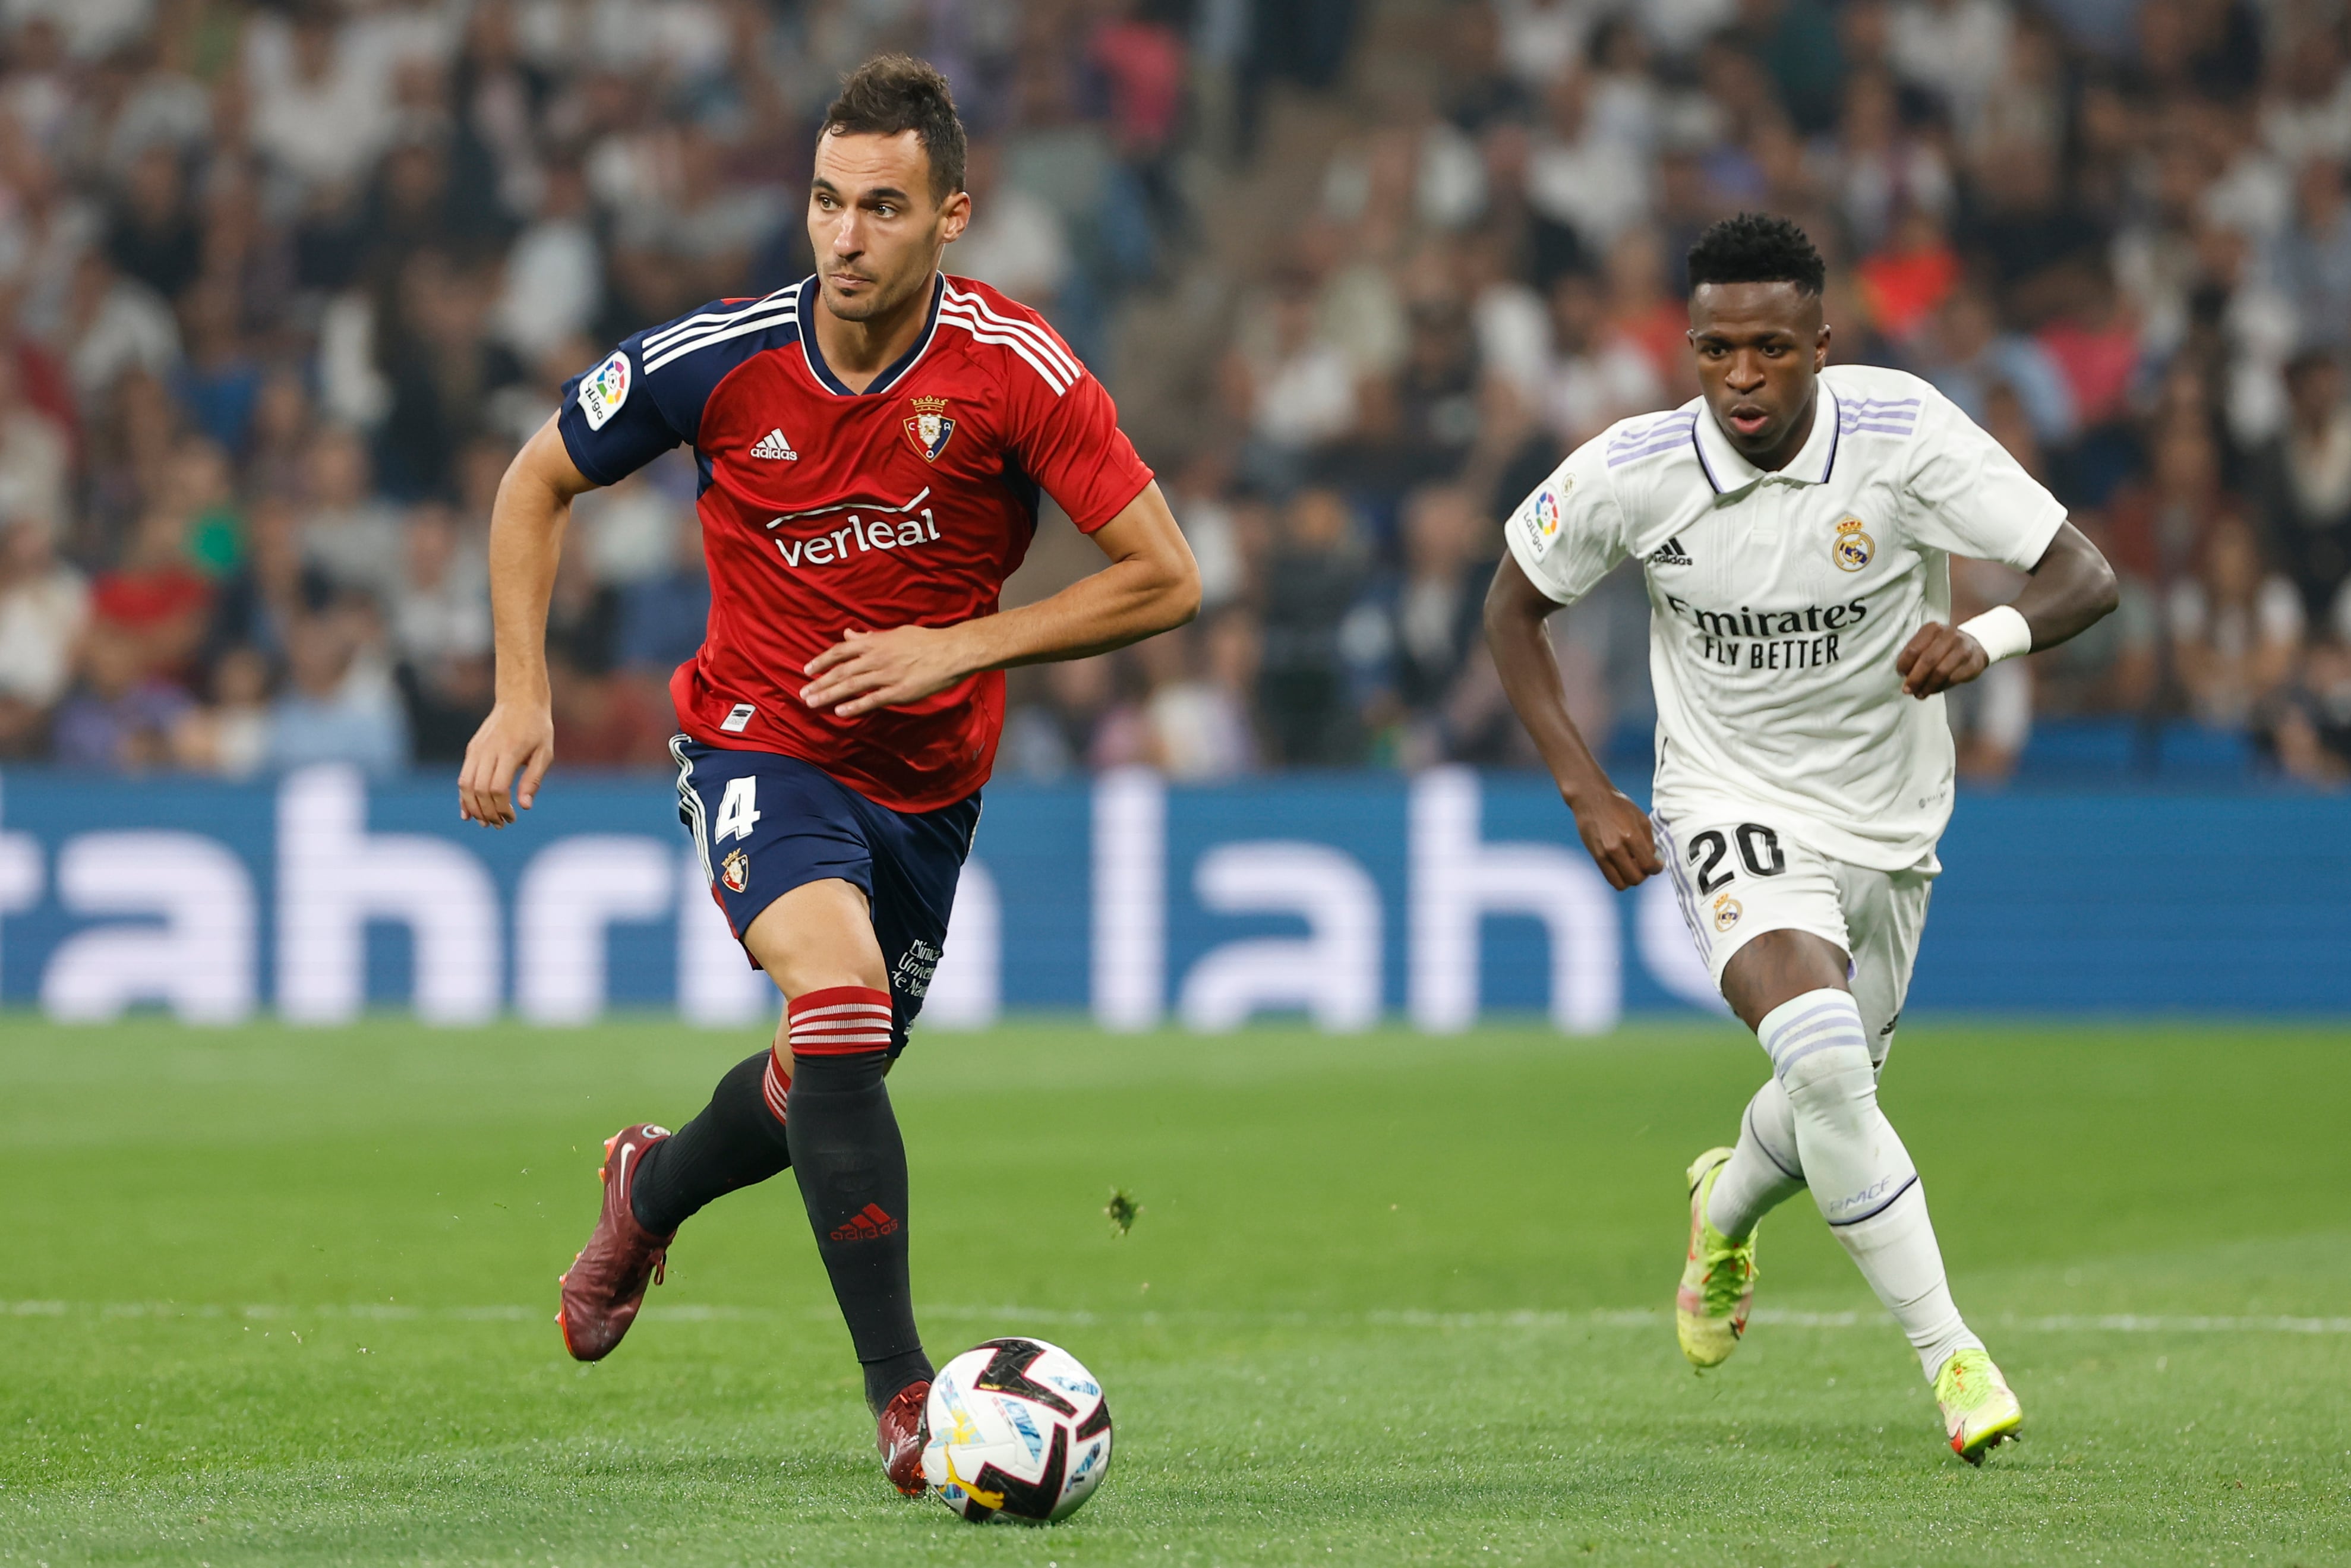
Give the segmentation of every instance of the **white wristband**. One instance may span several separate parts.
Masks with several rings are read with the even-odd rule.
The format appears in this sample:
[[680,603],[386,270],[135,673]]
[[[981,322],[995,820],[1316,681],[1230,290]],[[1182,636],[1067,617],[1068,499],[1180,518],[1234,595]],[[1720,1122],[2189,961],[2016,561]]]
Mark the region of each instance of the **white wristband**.
[[2032,632],[2024,617],[2011,605],[2000,605],[1963,622],[1956,630],[1974,639],[1983,649],[1991,664],[2032,651]]

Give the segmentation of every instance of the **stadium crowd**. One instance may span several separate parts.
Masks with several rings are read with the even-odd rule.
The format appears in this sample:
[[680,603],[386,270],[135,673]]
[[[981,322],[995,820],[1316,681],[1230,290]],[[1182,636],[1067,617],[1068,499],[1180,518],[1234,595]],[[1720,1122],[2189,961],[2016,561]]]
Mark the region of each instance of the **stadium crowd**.
[[[947,263],[1042,308],[1112,388],[1202,559],[1207,608],[1194,627],[1108,658],[1016,673],[1000,773],[1035,778],[1137,761],[1193,779],[1290,767],[1527,761],[1477,634],[1501,515],[1568,450],[1615,419],[1691,397],[1678,258],[1700,226],[1741,207],[1795,214],[1831,257],[1834,357],[1910,368],[1946,392],[2055,490],[2124,573],[2122,612],[2057,653],[2002,664],[1953,705],[1968,772],[2004,778],[2050,736],[2121,737],[2115,766],[2152,766],[2186,745],[2318,783],[2351,778],[2351,20],[2340,0],[0,0],[0,759],[238,775],[333,758],[384,771],[456,758],[489,700],[485,525],[507,456],[614,340],[712,298],[767,291],[810,270],[801,210],[813,128],[840,75],[878,47],[922,52],[949,72],[973,131],[974,224]],[[664,679],[698,642],[705,602],[691,460],[678,455],[579,506],[549,625],[561,758],[572,765],[658,764],[672,727]],[[1621,757],[1644,749],[1650,716],[1641,581],[1624,570],[1557,626],[1579,716]],[[1049,518],[1019,591],[1054,587],[1092,552]],[[1959,612],[2008,597],[2005,569],[1959,562]]]

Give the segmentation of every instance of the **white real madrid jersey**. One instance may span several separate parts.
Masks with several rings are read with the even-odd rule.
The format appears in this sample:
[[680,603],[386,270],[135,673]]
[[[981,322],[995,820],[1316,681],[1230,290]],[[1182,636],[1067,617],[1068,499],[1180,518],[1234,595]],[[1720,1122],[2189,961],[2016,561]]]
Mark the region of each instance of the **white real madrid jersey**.
[[1782,471],[1763,473],[1737,454],[1699,399],[1670,413],[1622,421],[1577,450],[1515,512],[1506,528],[1509,548],[1529,578],[1556,601],[1573,603],[1628,556],[1643,559],[1652,612],[1651,667],[1658,714],[1656,802],[1668,819],[1715,807],[1759,806],[1828,855],[1886,872],[1928,865],[1952,804],[1954,748],[1940,695],[1920,701],[1903,695],[1895,656],[1921,624],[1949,619],[1949,555],[1955,553],[2032,568],[2065,518],[2061,504],[1926,381],[1889,369],[1836,365],[1823,371],[1810,439]]

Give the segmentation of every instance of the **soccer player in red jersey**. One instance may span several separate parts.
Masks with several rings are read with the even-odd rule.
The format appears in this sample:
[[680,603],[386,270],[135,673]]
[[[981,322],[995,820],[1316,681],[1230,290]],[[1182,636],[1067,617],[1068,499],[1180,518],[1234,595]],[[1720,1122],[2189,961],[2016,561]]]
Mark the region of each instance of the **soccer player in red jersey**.
[[[702,648],[674,677],[680,810],[734,933],[784,994],[787,1015],[772,1046],[726,1073],[706,1109],[674,1133],[638,1123],[608,1141],[600,1222],[565,1278],[559,1321],[572,1355],[595,1361],[619,1343],[683,1220],[721,1195],[792,1169],[861,1364],[889,1479],[918,1495],[922,1413],[931,1375],[910,1306],[905,1153],[883,1083],[935,969],[1002,726],[1006,666],[1099,653],[1178,625],[1197,611],[1198,571],[1157,485],[1117,425],[1112,399],[1036,312],[939,268],[943,252],[968,223],[964,132],[943,77],[906,57],[880,57],[850,77],[820,132],[807,217],[818,274],[761,298],[722,300],[635,336],[566,387],[560,409],[519,453],[500,486],[489,543],[496,640],[496,704],[468,748],[459,784],[464,816],[496,828],[533,803],[555,754],[543,635],[571,498],[618,480],[682,442],[695,450],[712,605]],[[1109,558],[1104,569],[1041,602],[1001,612],[998,596],[1034,535],[1040,493],[1050,496]]]

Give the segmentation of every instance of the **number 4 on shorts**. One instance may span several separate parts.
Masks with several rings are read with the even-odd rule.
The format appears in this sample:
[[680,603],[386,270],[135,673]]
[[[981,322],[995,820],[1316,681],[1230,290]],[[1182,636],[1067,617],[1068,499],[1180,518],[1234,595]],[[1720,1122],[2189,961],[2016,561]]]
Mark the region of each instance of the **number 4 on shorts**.
[[713,846],[725,842],[730,836],[746,841],[762,815],[756,806],[756,778],[744,775],[728,780],[712,831]]

